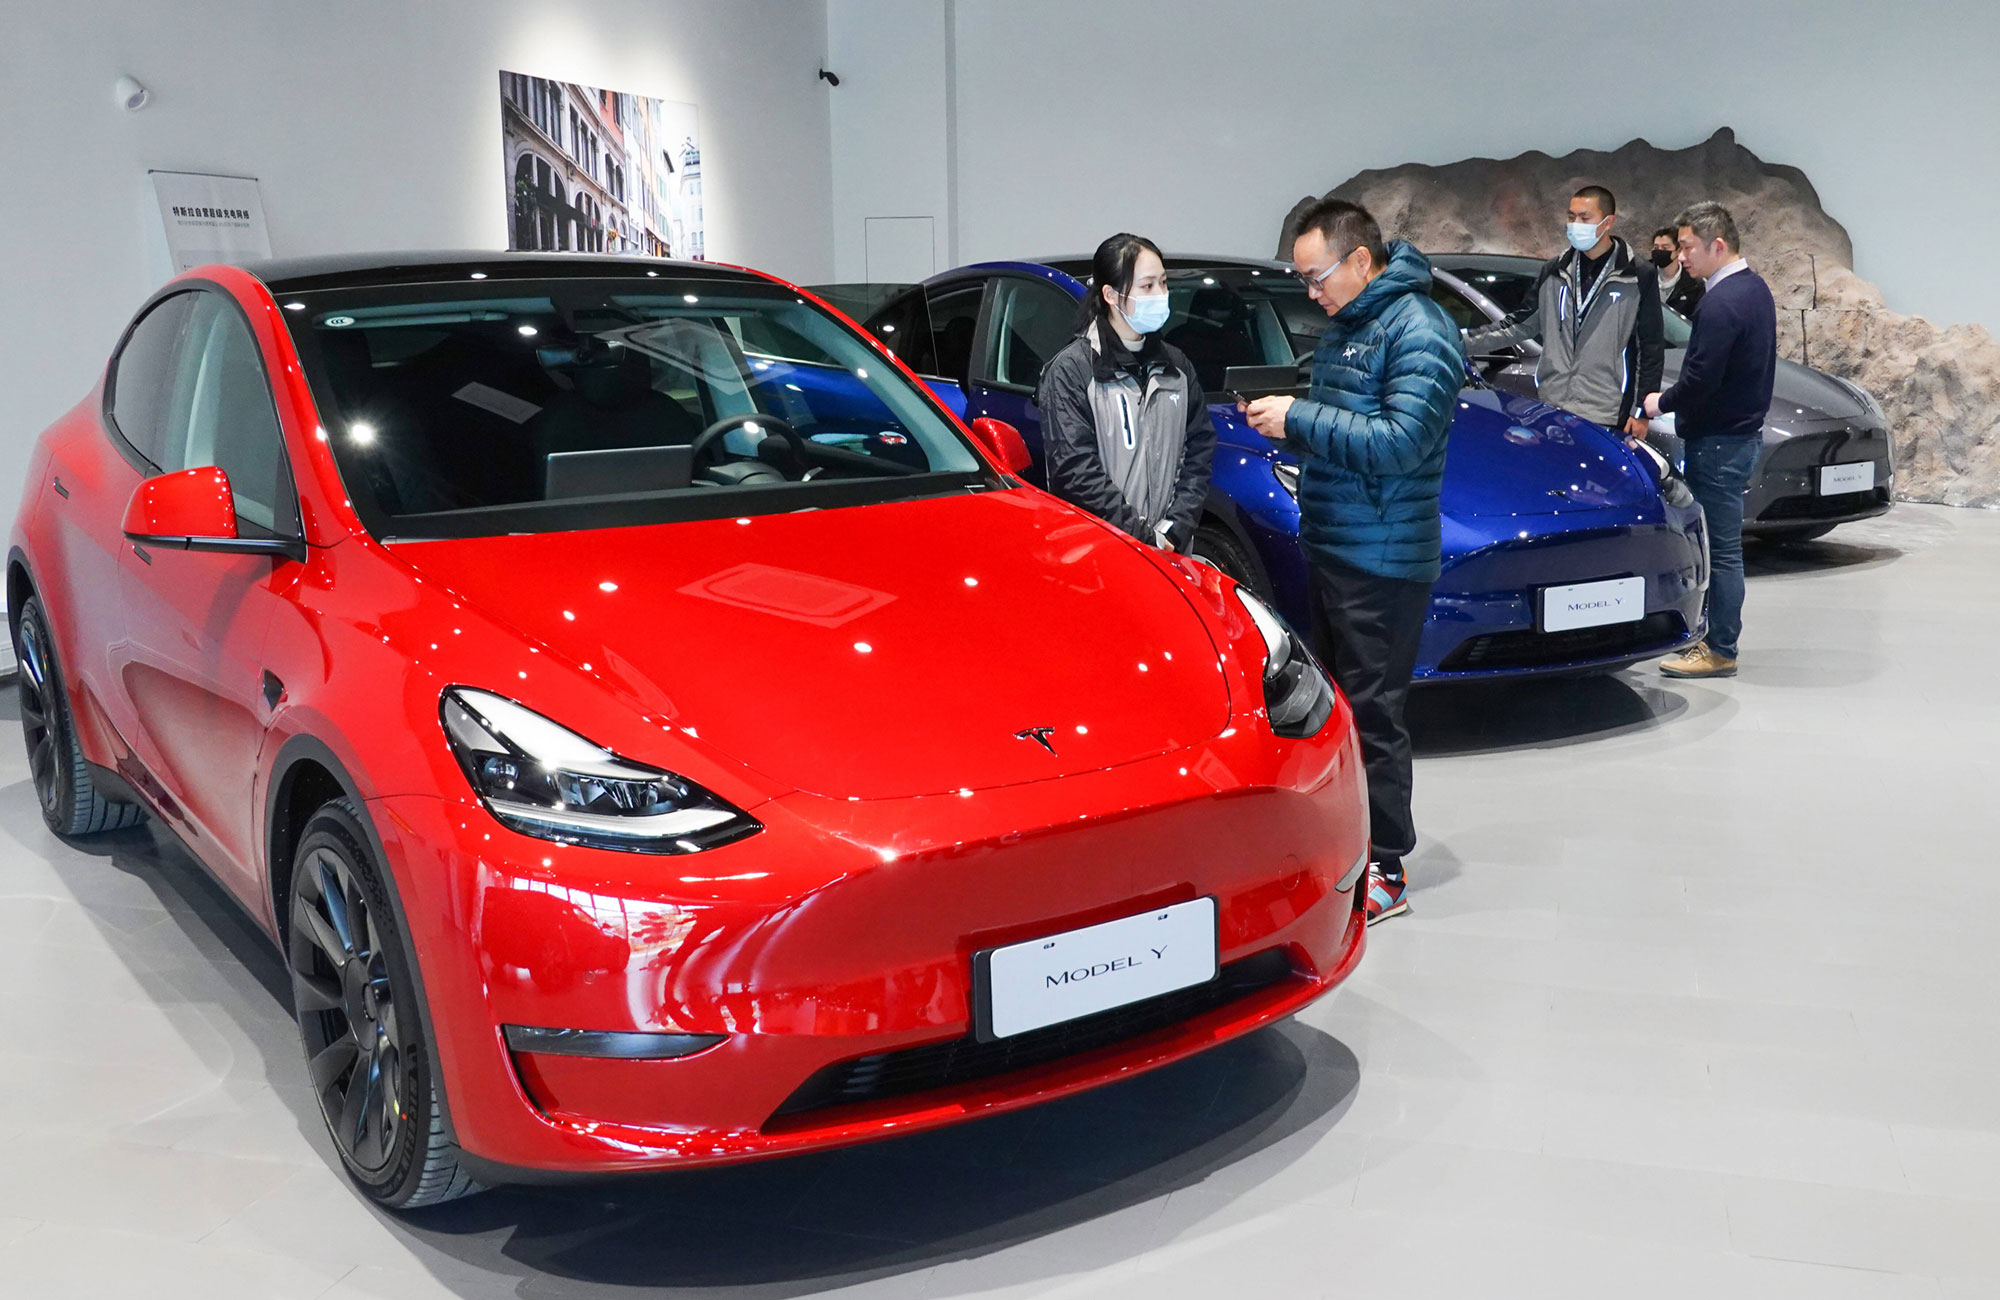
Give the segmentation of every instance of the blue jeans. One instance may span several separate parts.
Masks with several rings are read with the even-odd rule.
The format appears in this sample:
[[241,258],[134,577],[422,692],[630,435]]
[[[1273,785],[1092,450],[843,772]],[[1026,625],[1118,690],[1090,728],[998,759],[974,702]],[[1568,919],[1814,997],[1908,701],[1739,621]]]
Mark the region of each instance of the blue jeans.
[[1742,548],[1743,498],[1763,442],[1760,434],[1696,437],[1685,440],[1685,476],[1692,493],[1703,508],[1710,549],[1711,571],[1707,599],[1708,627],[1707,644],[1718,656],[1737,658],[1745,590],[1745,573]]

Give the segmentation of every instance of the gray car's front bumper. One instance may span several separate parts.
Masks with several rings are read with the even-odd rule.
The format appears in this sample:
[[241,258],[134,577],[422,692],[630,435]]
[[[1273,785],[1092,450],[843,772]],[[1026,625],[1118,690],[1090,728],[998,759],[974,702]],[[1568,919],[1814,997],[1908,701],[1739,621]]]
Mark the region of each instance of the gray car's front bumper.
[[[1745,534],[1773,534],[1843,523],[1882,514],[1890,508],[1894,487],[1893,460],[1888,432],[1880,426],[1862,427],[1846,421],[1828,421],[1781,434],[1767,425],[1764,448],[1745,499]],[[1874,483],[1869,489],[1828,494],[1820,492],[1822,468],[1864,462],[1874,464]]]

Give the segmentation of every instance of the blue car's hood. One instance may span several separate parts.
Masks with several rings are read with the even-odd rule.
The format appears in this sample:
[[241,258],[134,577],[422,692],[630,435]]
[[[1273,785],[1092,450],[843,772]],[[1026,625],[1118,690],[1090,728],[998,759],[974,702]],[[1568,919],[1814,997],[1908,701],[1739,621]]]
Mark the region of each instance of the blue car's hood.
[[[1462,390],[1450,433],[1440,503],[1443,513],[1461,518],[1550,514],[1574,509],[1641,508],[1659,503],[1659,488],[1617,437],[1580,418],[1536,401],[1494,390]],[[1272,445],[1241,422],[1233,406],[1217,404],[1211,409],[1220,442],[1268,455]]]
[[1465,517],[1559,513],[1568,509],[1640,507],[1659,501],[1659,487],[1618,438],[1594,424],[1542,403],[1492,390],[1463,390],[1451,433],[1441,500],[1444,513]]

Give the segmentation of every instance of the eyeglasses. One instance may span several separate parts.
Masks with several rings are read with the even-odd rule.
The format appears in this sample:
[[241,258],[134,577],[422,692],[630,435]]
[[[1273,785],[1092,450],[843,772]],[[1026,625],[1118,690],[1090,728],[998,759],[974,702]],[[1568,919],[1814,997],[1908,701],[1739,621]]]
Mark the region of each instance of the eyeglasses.
[[1294,269],[1290,274],[1309,292],[1315,288],[1320,287],[1344,262],[1351,252],[1337,259],[1323,270],[1316,273],[1309,273]]

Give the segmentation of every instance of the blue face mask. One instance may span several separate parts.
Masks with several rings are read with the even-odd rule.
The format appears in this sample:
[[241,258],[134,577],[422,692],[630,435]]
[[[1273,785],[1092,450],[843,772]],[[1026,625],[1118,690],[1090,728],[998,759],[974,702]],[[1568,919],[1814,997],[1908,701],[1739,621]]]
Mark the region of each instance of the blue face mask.
[[1597,245],[1600,240],[1600,223],[1569,222],[1566,228],[1568,241],[1578,252],[1586,252]]
[[1162,293],[1155,295],[1127,296],[1127,307],[1123,314],[1131,328],[1142,335],[1150,334],[1160,329],[1169,319],[1169,298],[1167,294]]

